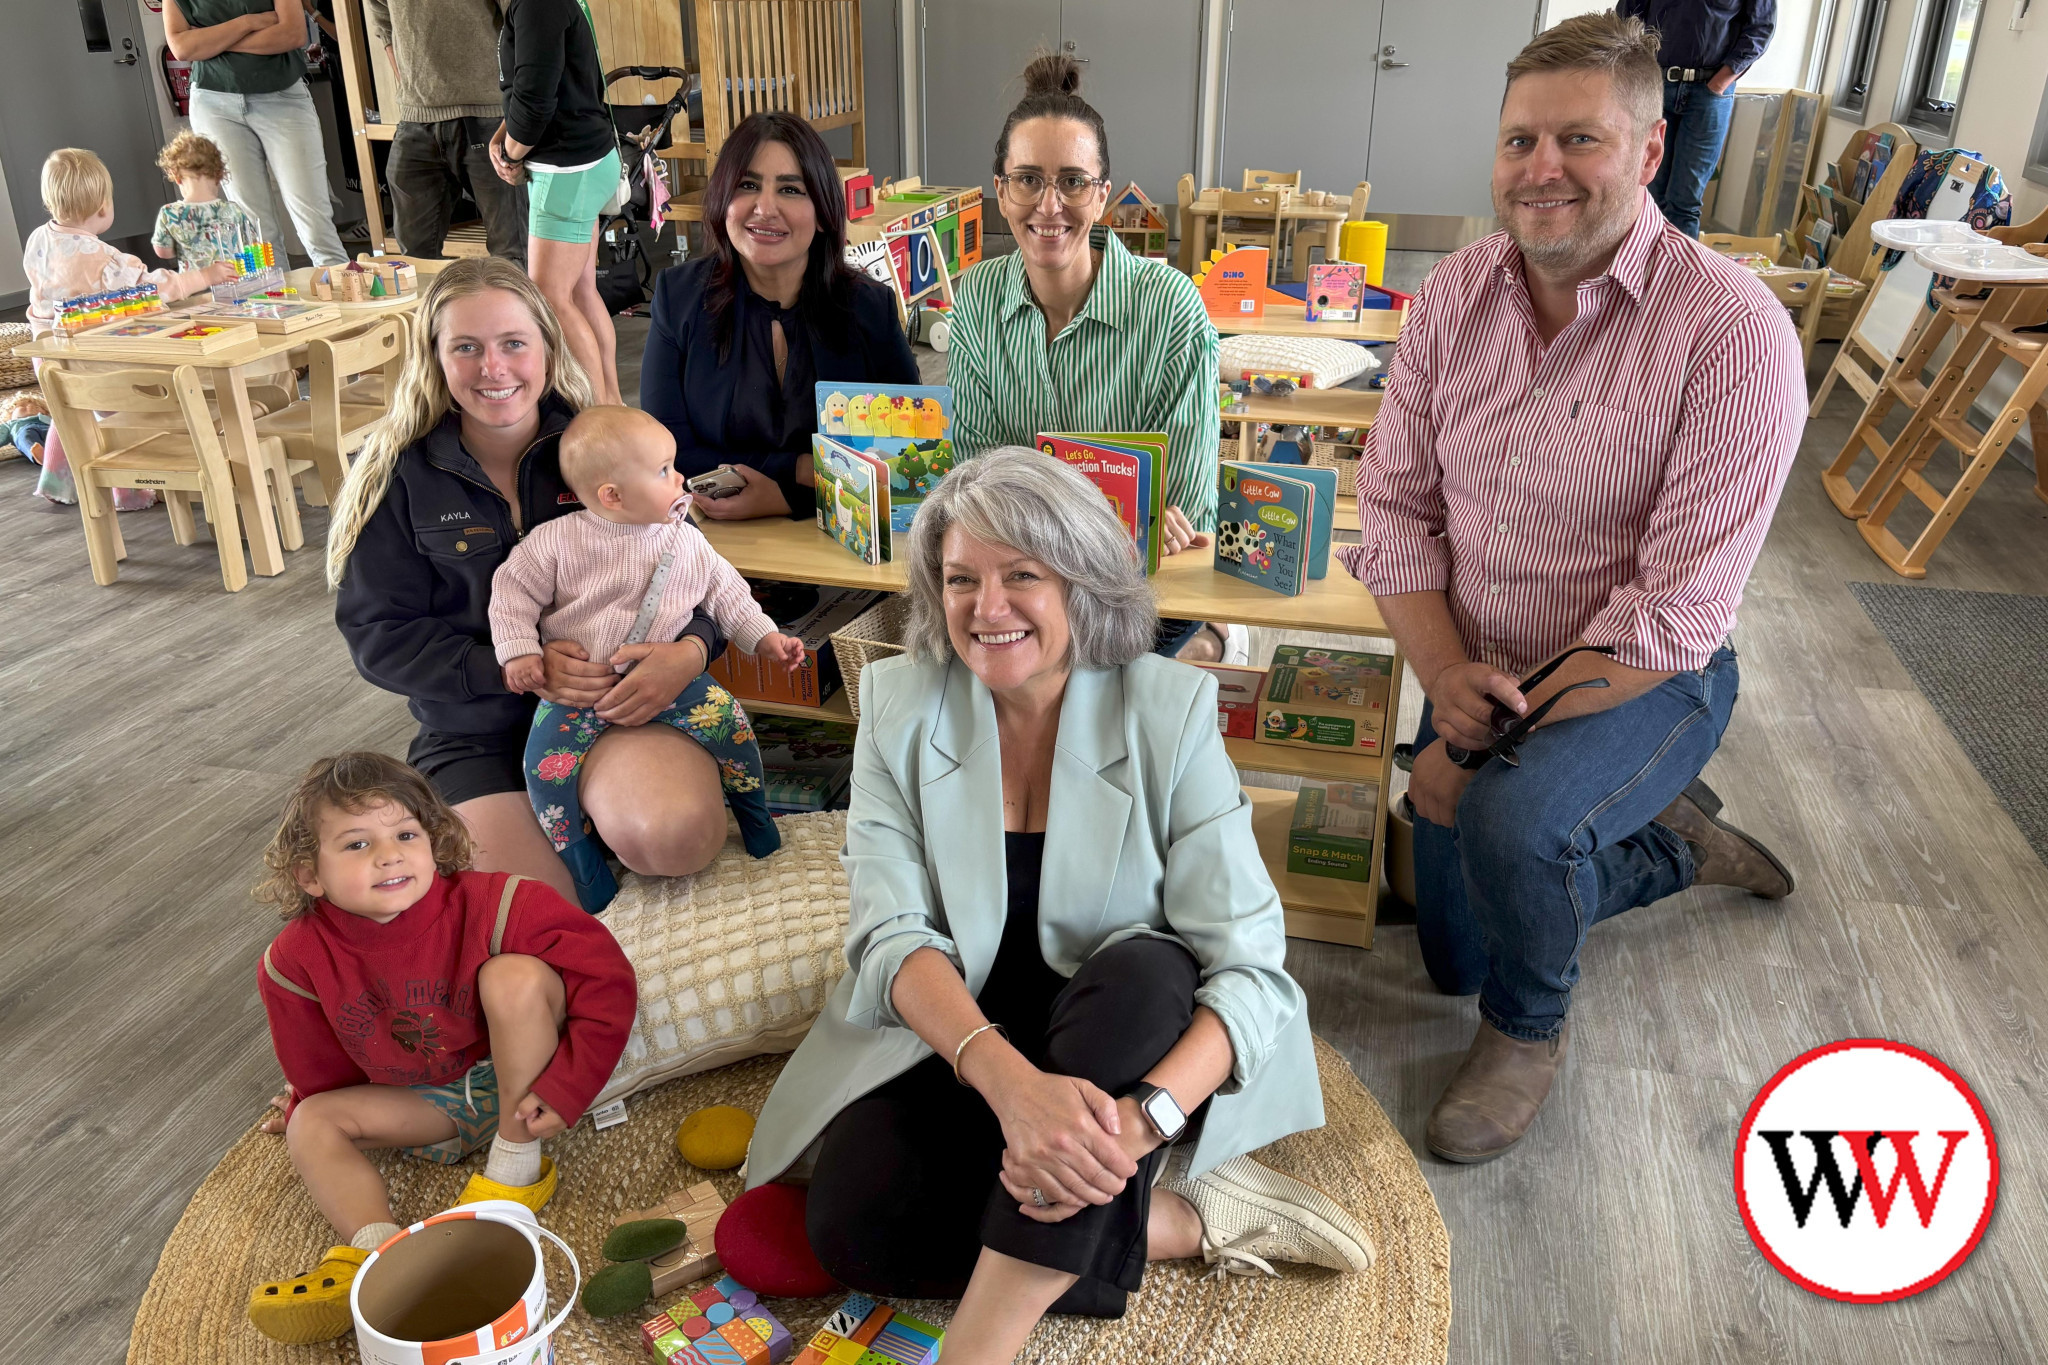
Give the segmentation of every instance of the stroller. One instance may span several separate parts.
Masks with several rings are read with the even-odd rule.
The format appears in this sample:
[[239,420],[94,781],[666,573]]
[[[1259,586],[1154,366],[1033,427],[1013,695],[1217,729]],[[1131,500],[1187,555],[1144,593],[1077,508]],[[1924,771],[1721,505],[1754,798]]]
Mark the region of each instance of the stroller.
[[647,302],[657,270],[656,259],[665,253],[679,261],[686,252],[686,239],[678,236],[676,224],[665,221],[656,213],[656,188],[649,179],[652,155],[672,145],[672,121],[680,113],[690,110],[689,123],[701,119],[701,103],[694,75],[677,67],[637,65],[606,71],[605,88],[627,78],[676,81],[676,90],[665,103],[607,104],[629,193],[617,209],[604,216],[596,265],[596,283],[609,312],[617,314]]

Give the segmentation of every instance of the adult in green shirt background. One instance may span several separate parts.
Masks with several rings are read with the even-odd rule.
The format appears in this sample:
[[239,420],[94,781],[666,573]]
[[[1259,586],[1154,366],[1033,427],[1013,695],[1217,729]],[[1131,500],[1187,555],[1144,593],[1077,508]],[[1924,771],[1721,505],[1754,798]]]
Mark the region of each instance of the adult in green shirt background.
[[[1205,547],[1215,526],[1218,436],[1218,340],[1195,285],[1165,262],[1135,257],[1099,224],[1111,189],[1107,133],[1100,114],[1079,95],[1080,70],[1073,58],[1050,53],[1034,60],[1024,71],[1025,96],[1007,117],[995,148],[995,198],[1016,242],[1015,252],[973,266],[959,282],[950,333],[948,378],[955,395],[957,443],[966,457],[1003,445],[1033,446],[1038,432],[1164,431],[1169,438],[1163,555]],[[1197,660],[1243,661],[1247,637],[1242,627],[1164,620],[1159,651]]]
[[167,42],[173,57],[193,63],[190,108],[193,129],[219,146],[228,167],[227,194],[255,214],[267,241],[284,251],[283,224],[269,185],[274,175],[299,241],[317,266],[340,265],[347,260],[333,221],[321,125],[304,82],[307,18],[300,0],[170,0],[163,8]]

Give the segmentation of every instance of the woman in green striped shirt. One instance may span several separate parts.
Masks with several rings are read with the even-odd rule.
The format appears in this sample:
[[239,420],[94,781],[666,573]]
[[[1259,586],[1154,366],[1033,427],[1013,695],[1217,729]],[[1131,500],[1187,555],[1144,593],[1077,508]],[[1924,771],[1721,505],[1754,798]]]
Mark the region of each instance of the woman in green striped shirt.
[[[1039,57],[1025,72],[1026,95],[1009,115],[996,145],[996,199],[1018,245],[1014,253],[977,264],[959,282],[950,332],[949,381],[954,391],[956,441],[966,457],[1006,444],[1032,446],[1039,431],[1163,431],[1169,435],[1164,554],[1206,546],[1215,525],[1218,424],[1217,337],[1193,282],[1164,262],[1135,257],[1098,225],[1110,192],[1106,131],[1099,114],[1078,95],[1079,69],[1071,58]],[[1201,633],[1198,623],[1168,621],[1162,634],[1164,653],[1187,644],[1184,658],[1218,658],[1230,640],[1223,626]]]

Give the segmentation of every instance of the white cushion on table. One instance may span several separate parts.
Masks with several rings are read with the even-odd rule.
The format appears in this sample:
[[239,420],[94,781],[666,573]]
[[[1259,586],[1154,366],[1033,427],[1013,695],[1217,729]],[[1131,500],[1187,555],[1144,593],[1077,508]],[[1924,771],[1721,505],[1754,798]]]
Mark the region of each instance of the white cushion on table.
[[791,1051],[800,1042],[845,967],[844,942],[848,917],[848,884],[838,856],[844,840],[844,811],[792,816],[777,820],[783,842],[780,851],[763,861],[749,858],[733,832],[713,864],[693,876],[673,878],[622,877],[620,892],[603,917],[638,974],[638,1014],[621,1061],[593,1107],[664,1082],[757,1055]]
[[1334,388],[1379,365],[1378,359],[1361,345],[1335,338],[1252,335],[1235,335],[1222,338],[1219,347],[1219,377],[1224,383],[1238,382],[1246,370],[1257,372],[1304,373],[1311,376],[1310,388]]

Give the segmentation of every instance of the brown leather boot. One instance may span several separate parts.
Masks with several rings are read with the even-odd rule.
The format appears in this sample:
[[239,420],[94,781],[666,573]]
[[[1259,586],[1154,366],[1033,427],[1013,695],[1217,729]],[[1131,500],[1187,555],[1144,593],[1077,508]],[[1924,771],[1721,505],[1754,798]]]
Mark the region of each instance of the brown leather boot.
[[1717,818],[1722,800],[1702,781],[1695,780],[1684,793],[1655,818],[1655,822],[1678,834],[1690,846],[1696,868],[1695,885],[1732,885],[1769,899],[1783,898],[1794,890],[1794,879],[1788,868],[1757,839]]
[[1552,1039],[1528,1042],[1510,1038],[1483,1020],[1466,1058],[1433,1109],[1426,1129],[1426,1144],[1433,1154],[1454,1163],[1477,1164],[1501,1155],[1524,1137],[1547,1097],[1567,1052],[1570,1027],[1568,1019]]

